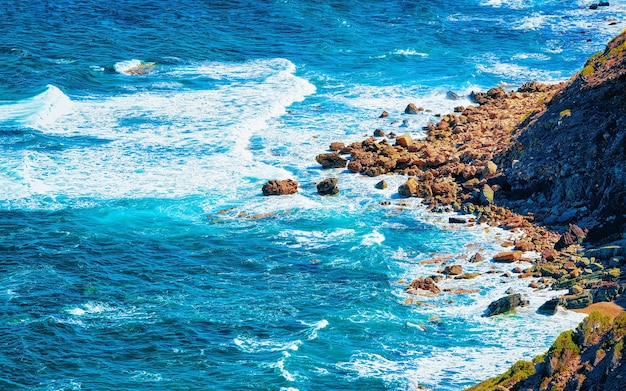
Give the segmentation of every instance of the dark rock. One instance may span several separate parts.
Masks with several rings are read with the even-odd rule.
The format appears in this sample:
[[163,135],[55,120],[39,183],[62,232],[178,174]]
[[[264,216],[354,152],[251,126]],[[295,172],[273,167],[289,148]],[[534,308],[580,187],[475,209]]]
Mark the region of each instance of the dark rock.
[[387,182],[383,180],[382,180],[377,183],[376,183],[375,187],[382,190],[387,188],[388,186]]
[[598,8],[598,4],[594,3],[590,5],[589,8],[590,9],[594,10]]
[[380,115],[379,118],[384,118],[388,117],[388,113],[387,111],[383,111]]
[[420,112],[424,111],[424,109],[420,107],[417,107],[415,104],[411,103],[407,105],[407,106],[405,109],[405,114],[416,114]]
[[501,298],[489,304],[485,316],[489,317],[509,312],[516,308],[521,306],[525,306],[529,304],[528,300],[523,300],[520,294],[513,294]]
[[385,137],[385,133],[380,129],[376,128],[378,129],[375,129],[374,133],[374,137]]
[[469,221],[467,219],[463,217],[459,217],[451,216],[450,218],[449,216],[448,222],[451,224],[465,224]]
[[277,195],[285,195],[297,193],[298,184],[295,180],[289,179],[284,180],[270,180],[263,186],[262,191],[264,196]]
[[452,91],[447,91],[446,96],[447,99],[452,100],[460,100],[461,98],[461,96],[456,93]]
[[570,309],[579,309],[587,307],[593,303],[593,298],[591,292],[586,291],[576,295],[566,295],[561,298],[561,303],[565,308]]
[[561,303],[561,299],[559,298],[552,298],[544,303],[538,308],[537,312],[541,314],[548,315],[554,315],[557,311],[558,307]]
[[601,283],[598,287],[592,288],[590,290],[594,303],[601,302],[609,302],[615,299],[619,294],[619,288],[616,282],[605,282],[607,281]]
[[561,250],[574,244],[581,244],[586,236],[586,232],[576,225],[573,224],[569,224],[568,228],[561,236],[558,242],[553,246],[557,250]]
[[323,195],[334,195],[339,193],[339,190],[337,186],[338,180],[337,178],[327,178],[317,184],[317,190],[318,194]]
[[347,159],[346,159],[341,156],[336,152],[328,153],[321,154],[316,157],[316,161],[321,164],[323,168],[342,168],[346,167],[347,163]]

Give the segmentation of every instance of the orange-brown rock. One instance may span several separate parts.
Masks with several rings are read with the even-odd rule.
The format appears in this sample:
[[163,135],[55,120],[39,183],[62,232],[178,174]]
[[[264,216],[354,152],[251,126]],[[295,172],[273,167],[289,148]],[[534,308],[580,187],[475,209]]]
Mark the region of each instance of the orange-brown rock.
[[298,187],[298,183],[294,180],[290,179],[284,180],[271,180],[264,184],[262,188],[263,195],[267,196],[272,195],[284,195],[293,194],[297,192]]
[[511,251],[507,252],[501,252],[493,256],[493,262],[509,263],[513,262],[518,261],[521,259],[522,253],[521,251]]

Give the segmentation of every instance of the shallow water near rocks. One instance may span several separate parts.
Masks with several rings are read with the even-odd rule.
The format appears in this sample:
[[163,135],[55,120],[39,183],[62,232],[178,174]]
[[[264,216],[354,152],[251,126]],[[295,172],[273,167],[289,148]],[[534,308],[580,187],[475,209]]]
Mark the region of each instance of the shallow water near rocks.
[[[500,85],[516,86],[528,80],[565,81],[624,27],[624,2],[590,11],[583,3],[566,5],[555,1],[463,1],[438,5],[421,1],[379,2],[335,1],[324,4],[304,2],[159,2],[149,5],[131,0],[112,3],[63,1],[17,3],[0,0],[4,13],[0,46],[0,323],[3,330],[0,379],[1,389],[58,390],[342,389],[411,390],[422,386],[438,390],[460,390],[546,350],[559,332],[575,326],[583,315],[565,312],[545,318],[534,311],[556,292],[532,292],[527,281],[504,275],[516,265],[466,262],[477,251],[488,259],[516,234],[484,226],[447,225],[447,215],[429,215],[417,199],[399,199],[396,188],[407,178],[386,176],[387,190],[374,188],[379,179],[357,176],[340,169],[322,170],[314,159],[333,141],[354,142],[377,129],[420,137],[425,123],[468,102],[468,92]],[[475,280],[443,280],[441,295],[411,296],[404,289],[412,278],[434,274],[448,264],[462,264],[465,272],[482,272]],[[530,299],[530,305],[511,315],[483,318],[486,306],[510,288]],[[267,180],[292,178],[301,183],[298,195],[263,198],[260,188]],[[314,184],[328,177],[338,177],[341,191],[336,197],[319,197]],[[428,110],[412,117],[402,113],[409,101]],[[461,100],[445,98],[453,90]],[[390,117],[378,119],[384,109]]]

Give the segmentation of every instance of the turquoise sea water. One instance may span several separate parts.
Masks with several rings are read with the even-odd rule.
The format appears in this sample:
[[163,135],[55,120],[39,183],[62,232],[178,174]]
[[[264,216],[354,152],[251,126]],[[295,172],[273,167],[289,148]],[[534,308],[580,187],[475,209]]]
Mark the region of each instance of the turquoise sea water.
[[[482,226],[460,228],[446,224],[447,216],[432,216],[415,200],[399,199],[396,188],[407,178],[387,176],[388,190],[373,188],[381,178],[360,177],[341,170],[321,170],[315,159],[332,141],[357,142],[377,128],[421,137],[423,124],[459,105],[468,105],[467,93],[499,85],[516,86],[528,80],[565,81],[625,26],[626,3],[618,1],[592,12],[584,2],[536,1],[228,1],[0,1],[0,239],[0,389],[13,390],[412,390],[424,387],[439,390],[459,390],[544,351],[559,332],[577,324],[581,316],[563,311],[552,317],[537,316],[535,309],[555,292],[532,292],[527,281],[504,275],[516,265],[468,264],[468,257],[480,251],[487,259],[516,234]],[[484,273],[474,280],[441,282],[442,289],[467,289],[465,294],[410,296],[403,289],[412,278],[433,274],[443,267],[432,258]],[[485,306],[511,288],[527,296],[532,304],[516,314],[483,319]],[[263,198],[260,187],[269,179],[295,178],[301,185],[298,195]],[[337,176],[342,193],[333,197],[317,196],[315,182]],[[430,111],[410,118],[401,113],[410,101]],[[458,102],[446,99],[447,90],[463,96]],[[391,114],[386,120],[376,118],[385,109]]]

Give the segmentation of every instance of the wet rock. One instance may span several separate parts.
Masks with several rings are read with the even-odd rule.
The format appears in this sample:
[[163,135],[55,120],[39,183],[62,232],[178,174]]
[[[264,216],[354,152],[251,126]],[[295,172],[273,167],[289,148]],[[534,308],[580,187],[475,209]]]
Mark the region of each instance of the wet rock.
[[388,186],[387,182],[384,180],[382,180],[377,183],[376,182],[375,188],[382,190],[386,189]]
[[557,311],[558,307],[561,303],[561,299],[559,298],[552,298],[544,303],[538,308],[537,312],[541,314],[548,315],[554,315]]
[[608,245],[610,246],[605,246],[598,248],[590,249],[585,252],[585,256],[589,258],[593,257],[600,260],[608,260],[612,258],[612,257],[616,257],[622,255],[624,250],[621,246],[615,245]]
[[484,260],[483,256],[479,253],[477,253],[470,257],[469,262],[474,263],[483,262]]
[[284,180],[271,180],[263,185],[262,190],[264,196],[277,195],[285,195],[297,193],[298,186],[298,182],[294,180],[290,179]]
[[442,273],[442,274],[447,275],[453,276],[460,275],[463,273],[462,265],[449,265],[445,267]]
[[485,316],[489,317],[509,312],[518,307],[522,306],[526,306],[530,303],[526,300],[522,299],[521,294],[512,294],[501,298],[489,304]]
[[465,224],[469,221],[464,217],[460,217],[452,216],[448,218],[448,223],[453,224]]
[[327,178],[317,184],[317,190],[318,194],[323,195],[334,195],[339,193],[339,188],[337,187],[338,179],[336,178]]
[[420,107],[418,107],[413,103],[409,103],[405,109],[405,114],[417,114],[424,111],[424,109]]
[[319,164],[321,164],[323,168],[342,168],[346,167],[347,163],[347,159],[346,159],[341,156],[336,152],[326,153],[317,155],[316,160]]
[[380,129],[375,129],[374,133],[374,137],[385,137],[385,133]]
[[383,111],[380,115],[379,118],[386,118],[388,117],[388,113],[387,111]]
[[419,290],[431,292],[438,295],[441,291],[432,278],[428,277],[427,278],[419,277],[411,282],[406,289],[407,292],[413,294],[419,294]]

